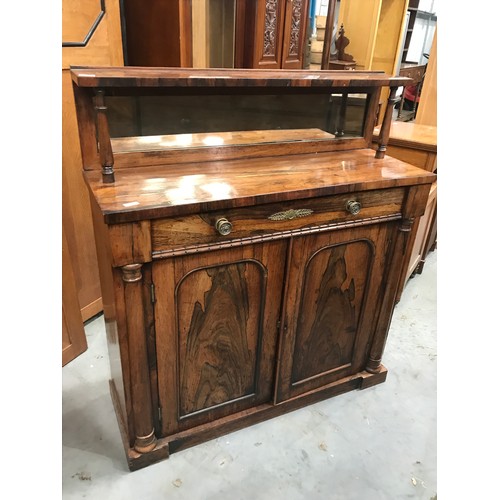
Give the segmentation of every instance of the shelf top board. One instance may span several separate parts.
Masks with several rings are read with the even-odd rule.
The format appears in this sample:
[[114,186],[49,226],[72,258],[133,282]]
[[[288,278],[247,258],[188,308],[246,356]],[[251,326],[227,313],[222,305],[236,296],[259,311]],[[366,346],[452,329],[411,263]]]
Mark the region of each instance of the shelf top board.
[[[392,121],[389,139],[389,144],[392,145],[424,150],[431,152],[437,152],[437,127],[428,125],[423,125],[412,122]],[[380,133],[380,126],[374,128],[373,141],[378,140]]]
[[103,88],[109,87],[132,88],[147,87],[151,88],[174,87],[304,87],[347,87],[351,86],[362,87],[393,86],[409,85],[409,79],[401,76],[392,77],[381,71],[336,71],[322,70],[318,71],[300,70],[223,69],[163,68],[147,67],[72,67],[71,71],[73,82],[80,87]]
[[102,212],[106,223],[111,224],[165,217],[185,215],[214,210],[235,208],[267,203],[295,200],[351,192],[432,183],[437,176],[392,157],[376,159],[373,149],[356,150],[233,160],[202,162],[183,164],[181,169],[173,165],[168,165],[123,169],[115,171],[115,183],[103,183],[100,171],[87,171],[83,174]]

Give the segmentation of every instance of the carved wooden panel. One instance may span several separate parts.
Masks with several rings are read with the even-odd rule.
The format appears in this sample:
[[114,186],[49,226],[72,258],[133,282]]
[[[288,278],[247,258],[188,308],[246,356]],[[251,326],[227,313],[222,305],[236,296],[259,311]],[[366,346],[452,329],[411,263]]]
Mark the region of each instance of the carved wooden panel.
[[370,340],[376,326],[370,319],[375,314],[380,294],[384,291],[384,259],[391,244],[391,237],[396,228],[394,222],[329,232],[314,236],[293,238],[292,243],[290,272],[286,280],[295,285],[289,289],[284,311],[280,358],[282,362],[279,368],[276,400],[281,401],[294,397],[362,370],[366,364]]
[[278,28],[277,21],[278,23],[278,0],[267,0],[265,3],[264,30],[264,39],[263,56],[274,56],[276,53],[276,49],[277,43],[276,36]]
[[253,68],[267,68],[269,69],[281,67],[281,58],[283,39],[283,22],[285,11],[285,0],[257,0],[256,9],[254,52]]
[[285,16],[283,35],[284,39],[283,44],[281,67],[284,69],[301,69],[302,67],[304,42],[307,25],[308,0],[288,0]]
[[153,264],[153,279],[155,286],[156,343],[159,399],[163,417],[161,431],[163,435],[208,422],[272,399],[272,388],[281,292],[286,254],[286,242],[273,242],[160,260]]

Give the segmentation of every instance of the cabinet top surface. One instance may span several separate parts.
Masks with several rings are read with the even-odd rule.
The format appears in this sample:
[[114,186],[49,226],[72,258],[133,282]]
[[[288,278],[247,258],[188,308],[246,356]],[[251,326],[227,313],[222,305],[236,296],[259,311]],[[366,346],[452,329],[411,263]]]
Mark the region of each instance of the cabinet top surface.
[[73,81],[80,87],[246,87],[346,87],[350,86],[363,87],[373,87],[387,85],[395,86],[408,84],[408,79],[400,76],[392,77],[380,71],[342,71],[278,70],[242,69],[204,69],[182,68],[128,67],[72,67],[71,72]]
[[101,173],[97,171],[86,171],[84,176],[104,216],[105,221],[110,224],[155,218],[185,215],[207,211],[241,207],[343,193],[430,183],[435,179],[435,175],[391,157],[376,159],[371,148],[346,151],[233,160],[191,163],[185,164],[180,172],[176,165],[168,165],[123,169],[115,172],[115,183],[107,184],[102,182]]
[[[437,127],[428,125],[423,125],[412,122],[392,121],[391,126],[389,144],[400,145],[436,152],[437,148]],[[374,130],[374,140],[380,135],[380,127],[376,127]]]

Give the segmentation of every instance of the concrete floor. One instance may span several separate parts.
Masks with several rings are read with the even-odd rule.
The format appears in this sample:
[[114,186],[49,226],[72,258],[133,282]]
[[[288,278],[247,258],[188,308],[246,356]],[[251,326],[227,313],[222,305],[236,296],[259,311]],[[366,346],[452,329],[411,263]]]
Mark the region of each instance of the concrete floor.
[[108,390],[109,371],[103,317],[98,317],[85,325],[89,348],[85,353],[63,368],[62,491],[64,499],[144,500],[170,498],[192,500],[264,500],[299,499],[358,500],[433,499],[437,492],[436,423],[436,339],[436,275],[437,255],[437,250],[429,255],[423,273],[410,280],[395,311],[384,358],[389,373],[386,383],[361,391],[351,392],[174,454],[167,460],[132,473],[128,471],[116,420]]

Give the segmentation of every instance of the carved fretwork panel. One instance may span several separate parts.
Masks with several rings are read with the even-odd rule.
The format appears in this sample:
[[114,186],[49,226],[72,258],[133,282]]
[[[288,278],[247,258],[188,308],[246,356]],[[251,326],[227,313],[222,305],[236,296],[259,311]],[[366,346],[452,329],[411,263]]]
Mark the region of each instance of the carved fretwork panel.
[[265,3],[264,30],[264,37],[263,56],[269,56],[276,57],[276,46],[277,42],[276,38],[278,26],[277,24],[278,18],[278,0],[267,0]]

